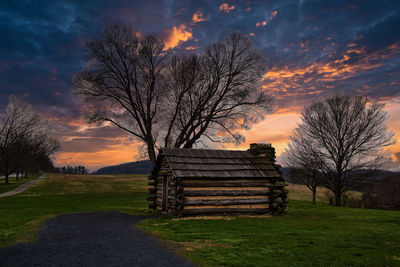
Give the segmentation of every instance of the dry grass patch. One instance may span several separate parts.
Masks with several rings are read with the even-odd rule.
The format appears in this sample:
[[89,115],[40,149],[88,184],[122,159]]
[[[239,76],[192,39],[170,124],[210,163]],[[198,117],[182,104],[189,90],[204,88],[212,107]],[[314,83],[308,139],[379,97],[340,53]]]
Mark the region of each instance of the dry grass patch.
[[[289,194],[288,195],[290,200],[312,201],[312,194],[311,190],[306,187],[308,186],[297,184],[289,183],[289,185],[285,188],[289,190]],[[333,197],[333,195],[327,188],[323,187],[317,187],[317,203],[320,203],[329,204],[329,197]],[[357,191],[347,191],[345,194],[349,197],[358,198],[356,199],[361,199],[362,193]]]
[[[130,175],[84,175],[62,174],[51,174],[51,179],[48,180],[46,184],[47,189],[46,191],[53,195],[79,194],[92,193],[126,192],[133,191],[137,192],[147,190],[146,180],[146,176]],[[31,194],[35,194],[35,192],[31,192]]]

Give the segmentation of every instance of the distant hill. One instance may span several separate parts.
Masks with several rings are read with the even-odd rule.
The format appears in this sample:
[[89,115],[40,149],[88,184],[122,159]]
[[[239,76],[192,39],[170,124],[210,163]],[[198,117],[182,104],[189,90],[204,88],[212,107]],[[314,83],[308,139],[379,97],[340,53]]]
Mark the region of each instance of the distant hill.
[[143,160],[141,161],[131,162],[112,166],[104,167],[97,170],[94,174],[150,174],[150,173],[152,169],[152,165],[150,160]]

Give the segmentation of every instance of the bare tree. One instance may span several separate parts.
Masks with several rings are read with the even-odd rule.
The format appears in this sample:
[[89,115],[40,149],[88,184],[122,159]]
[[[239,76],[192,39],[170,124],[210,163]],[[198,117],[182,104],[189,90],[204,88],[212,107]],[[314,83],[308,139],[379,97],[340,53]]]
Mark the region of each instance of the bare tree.
[[308,139],[303,139],[288,144],[288,148],[281,154],[281,159],[286,166],[290,168],[290,178],[293,182],[302,184],[312,191],[312,203],[316,204],[317,187],[321,185],[323,181],[322,179],[320,162],[317,155],[315,155],[311,145],[309,144]]
[[0,120],[0,168],[5,176],[5,183],[9,183],[9,175],[17,170],[18,173],[27,168],[30,162],[34,165],[39,163],[39,159],[43,159],[43,157],[48,157],[56,151],[59,146],[57,141],[49,136],[46,124],[37,112],[33,111],[29,105],[19,101],[14,97],[10,97],[10,102],[6,108],[5,113],[1,115]]
[[17,168],[17,157],[20,150],[19,143],[23,136],[31,131],[40,121],[40,117],[38,113],[32,111],[28,105],[20,103],[16,98],[10,96],[10,102],[1,118],[0,125],[0,142],[1,164],[1,168],[5,176],[5,183],[8,183],[8,177]]
[[213,142],[232,142],[239,143],[245,140],[236,130],[250,127],[251,124],[262,119],[264,114],[271,112],[273,98],[259,89],[258,83],[265,72],[265,63],[263,55],[255,48],[247,37],[239,33],[231,33],[224,42],[213,44],[207,47],[203,53],[178,56],[171,60],[169,76],[170,82],[169,94],[170,112],[164,146],[191,148],[202,136]]
[[388,117],[387,113],[383,111],[384,105],[373,101],[369,103],[367,97],[339,95],[328,97],[322,101],[313,103],[305,108],[302,114],[302,122],[295,130],[293,135],[289,137],[290,141],[289,147],[285,152],[287,156],[298,161],[299,168],[306,168],[312,159],[312,169],[316,169],[322,174],[323,184],[335,195],[335,205],[340,206],[342,194],[356,186],[360,178],[356,171],[367,169],[374,169],[383,167],[391,153],[383,151],[383,147],[391,145],[395,143],[393,132],[388,132],[384,124]]
[[156,137],[154,131],[154,125],[157,121],[156,115],[160,107],[161,95],[163,91],[163,71],[165,67],[165,60],[168,54],[163,51],[164,44],[151,35],[139,38],[132,28],[111,24],[99,38],[87,43],[87,53],[88,65],[74,77],[74,93],[81,96],[85,102],[96,107],[95,112],[90,116],[90,120],[96,122],[110,122],[147,144],[147,153],[154,164],[155,161],[155,149]]
[[115,25],[106,28],[104,34],[97,39],[87,44],[88,62],[84,69],[74,76],[74,93],[82,97],[85,103],[96,108],[89,118],[93,122],[109,122],[126,131],[146,144],[148,156],[154,165],[156,158],[155,148],[160,141],[162,146],[191,148],[202,136],[214,141],[243,141],[243,137],[238,134],[237,129],[244,128],[261,119],[264,114],[271,111],[272,97],[261,92],[256,86],[264,71],[263,57],[252,45],[249,39],[238,33],[231,34],[224,42],[211,45],[202,53],[185,56],[169,57],[171,51],[165,51],[163,42],[152,36],[138,37],[132,28]]
[[52,138],[44,123],[34,131],[24,136],[20,143],[19,156],[17,157],[17,161],[18,167],[17,169],[21,174],[24,173],[26,177],[28,173],[35,173],[44,168],[48,169],[51,162],[51,155],[55,153],[60,148],[60,144],[56,139]]

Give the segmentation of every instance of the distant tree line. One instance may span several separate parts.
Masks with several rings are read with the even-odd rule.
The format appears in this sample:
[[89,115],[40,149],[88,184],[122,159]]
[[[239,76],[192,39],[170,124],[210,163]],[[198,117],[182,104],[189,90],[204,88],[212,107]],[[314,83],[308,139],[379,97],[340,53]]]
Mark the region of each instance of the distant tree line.
[[51,155],[59,149],[59,144],[57,140],[51,137],[48,125],[41,117],[39,113],[33,110],[31,106],[18,100],[14,97],[10,97],[10,101],[4,113],[0,114],[0,171],[5,177],[5,183],[9,183],[9,175],[15,172],[17,181],[22,176],[27,177],[29,173],[35,173],[41,171],[48,171],[52,169],[53,165],[51,159]]
[[88,174],[88,169],[83,166],[77,165],[79,166],[73,166],[55,167],[54,170],[55,173],[68,174]]
[[[383,110],[384,104],[375,102],[365,97],[357,96],[335,95],[315,102],[305,107],[301,117],[302,121],[289,138],[290,142],[286,151],[281,155],[286,166],[290,168],[291,180],[305,185],[313,192],[313,203],[315,203],[317,186],[323,186],[332,192],[334,196],[334,205],[339,206],[344,204],[345,193],[350,190],[363,189],[362,185],[368,184],[368,177],[380,168],[385,167],[390,161],[390,152],[382,150],[387,146],[392,145],[396,142],[393,138],[394,133],[386,130],[385,123],[389,115]],[[372,186],[368,191],[370,195],[378,192],[378,187],[384,188],[386,186]]]

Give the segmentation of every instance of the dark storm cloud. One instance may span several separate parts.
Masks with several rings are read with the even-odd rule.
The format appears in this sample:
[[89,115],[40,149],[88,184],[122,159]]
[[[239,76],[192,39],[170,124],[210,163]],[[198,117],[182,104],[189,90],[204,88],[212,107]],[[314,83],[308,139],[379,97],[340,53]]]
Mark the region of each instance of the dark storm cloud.
[[8,99],[8,94],[14,94],[18,96],[28,96],[29,101],[36,104],[53,104],[57,106],[67,106],[76,105],[71,94],[72,76],[81,66],[84,61],[84,45],[85,41],[99,34],[106,24],[116,22],[129,23],[146,31],[156,31],[164,16],[163,11],[163,2],[152,1],[138,4],[132,1],[122,1],[117,5],[112,1],[7,1],[0,4],[0,29],[2,42],[0,42],[0,91],[0,106],[4,107]]

